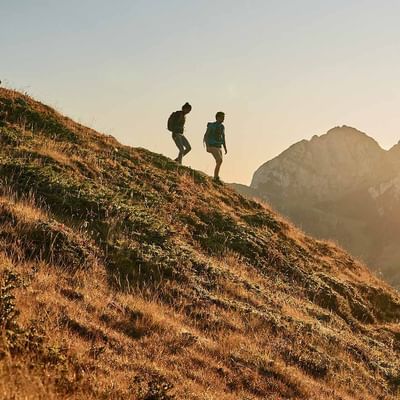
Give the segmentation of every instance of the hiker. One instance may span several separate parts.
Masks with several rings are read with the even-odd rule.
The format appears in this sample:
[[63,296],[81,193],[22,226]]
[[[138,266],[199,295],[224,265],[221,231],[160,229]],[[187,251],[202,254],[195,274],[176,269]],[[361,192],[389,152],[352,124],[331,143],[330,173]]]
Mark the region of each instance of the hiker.
[[181,111],[176,111],[171,114],[168,120],[168,130],[172,133],[172,137],[179,151],[178,157],[174,160],[180,164],[182,164],[183,157],[191,151],[191,147],[189,142],[184,135],[185,116],[191,111],[192,107],[187,101],[182,107]]
[[225,138],[225,128],[223,124],[226,115],[222,112],[217,112],[216,117],[215,115],[216,121],[214,122],[209,122],[207,125],[207,130],[204,136],[203,142],[205,143],[207,152],[212,154],[216,162],[214,173],[214,179],[217,183],[221,183],[219,176],[220,167],[223,161],[223,156],[221,147],[223,146],[226,155],[227,154],[227,150]]

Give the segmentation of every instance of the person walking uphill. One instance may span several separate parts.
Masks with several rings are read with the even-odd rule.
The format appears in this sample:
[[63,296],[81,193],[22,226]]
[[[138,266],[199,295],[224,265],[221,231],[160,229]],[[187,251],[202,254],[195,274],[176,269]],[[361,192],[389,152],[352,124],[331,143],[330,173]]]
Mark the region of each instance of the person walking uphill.
[[217,112],[216,117],[215,115],[216,121],[215,122],[211,122],[207,124],[207,130],[204,136],[204,143],[205,143],[207,152],[212,154],[216,162],[214,173],[214,179],[217,183],[221,183],[219,176],[220,167],[223,161],[223,156],[221,147],[223,147],[226,155],[227,154],[227,150],[225,138],[225,128],[223,124],[226,115],[222,112]]
[[180,164],[182,164],[183,157],[191,151],[191,147],[189,142],[184,135],[185,116],[190,112],[192,108],[190,104],[186,102],[183,106],[181,110],[173,112],[169,117],[167,126],[169,131],[172,132],[172,137],[179,151],[178,157],[174,160]]

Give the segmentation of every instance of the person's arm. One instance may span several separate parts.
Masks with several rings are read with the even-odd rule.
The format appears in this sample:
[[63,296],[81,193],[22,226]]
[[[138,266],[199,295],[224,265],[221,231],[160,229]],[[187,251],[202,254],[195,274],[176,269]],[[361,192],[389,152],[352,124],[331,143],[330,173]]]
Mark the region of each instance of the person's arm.
[[207,128],[203,138],[203,146],[204,144],[206,148],[208,146],[209,138],[209,134],[210,134],[209,130],[210,130],[208,125]]
[[225,129],[223,132],[223,145],[225,153],[226,154],[227,154],[227,150],[225,136]]

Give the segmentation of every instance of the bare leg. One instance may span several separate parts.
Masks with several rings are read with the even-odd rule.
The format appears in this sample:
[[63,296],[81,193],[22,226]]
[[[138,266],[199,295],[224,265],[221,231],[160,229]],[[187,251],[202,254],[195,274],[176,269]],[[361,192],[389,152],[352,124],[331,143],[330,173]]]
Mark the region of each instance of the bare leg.
[[222,159],[218,160],[216,160],[216,164],[214,172],[214,177],[215,179],[219,179],[219,173],[222,162]]
[[221,165],[223,161],[222,151],[221,148],[215,147],[210,147],[207,147],[207,151],[212,154],[216,162],[216,164],[214,172],[214,179],[219,179],[219,173]]

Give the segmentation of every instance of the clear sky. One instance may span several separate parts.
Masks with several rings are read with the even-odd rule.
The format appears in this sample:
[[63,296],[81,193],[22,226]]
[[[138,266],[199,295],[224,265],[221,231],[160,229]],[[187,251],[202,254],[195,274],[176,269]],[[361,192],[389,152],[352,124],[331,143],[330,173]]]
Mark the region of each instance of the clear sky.
[[400,2],[385,0],[275,0],[113,0],[12,0],[0,0],[1,9],[0,40],[0,77],[7,86],[24,91],[84,124],[114,136],[125,144],[143,147],[175,158],[176,150],[165,125],[170,113],[188,101],[194,106],[188,117],[186,133],[194,149],[184,160],[185,164],[212,174],[213,161],[201,146],[207,121],[213,121],[215,111],[226,111],[226,133],[229,153],[222,167],[221,176],[224,180],[248,184],[256,168],[299,140],[323,133],[335,126],[344,124],[356,127],[372,136],[385,148],[389,148],[400,140]]

